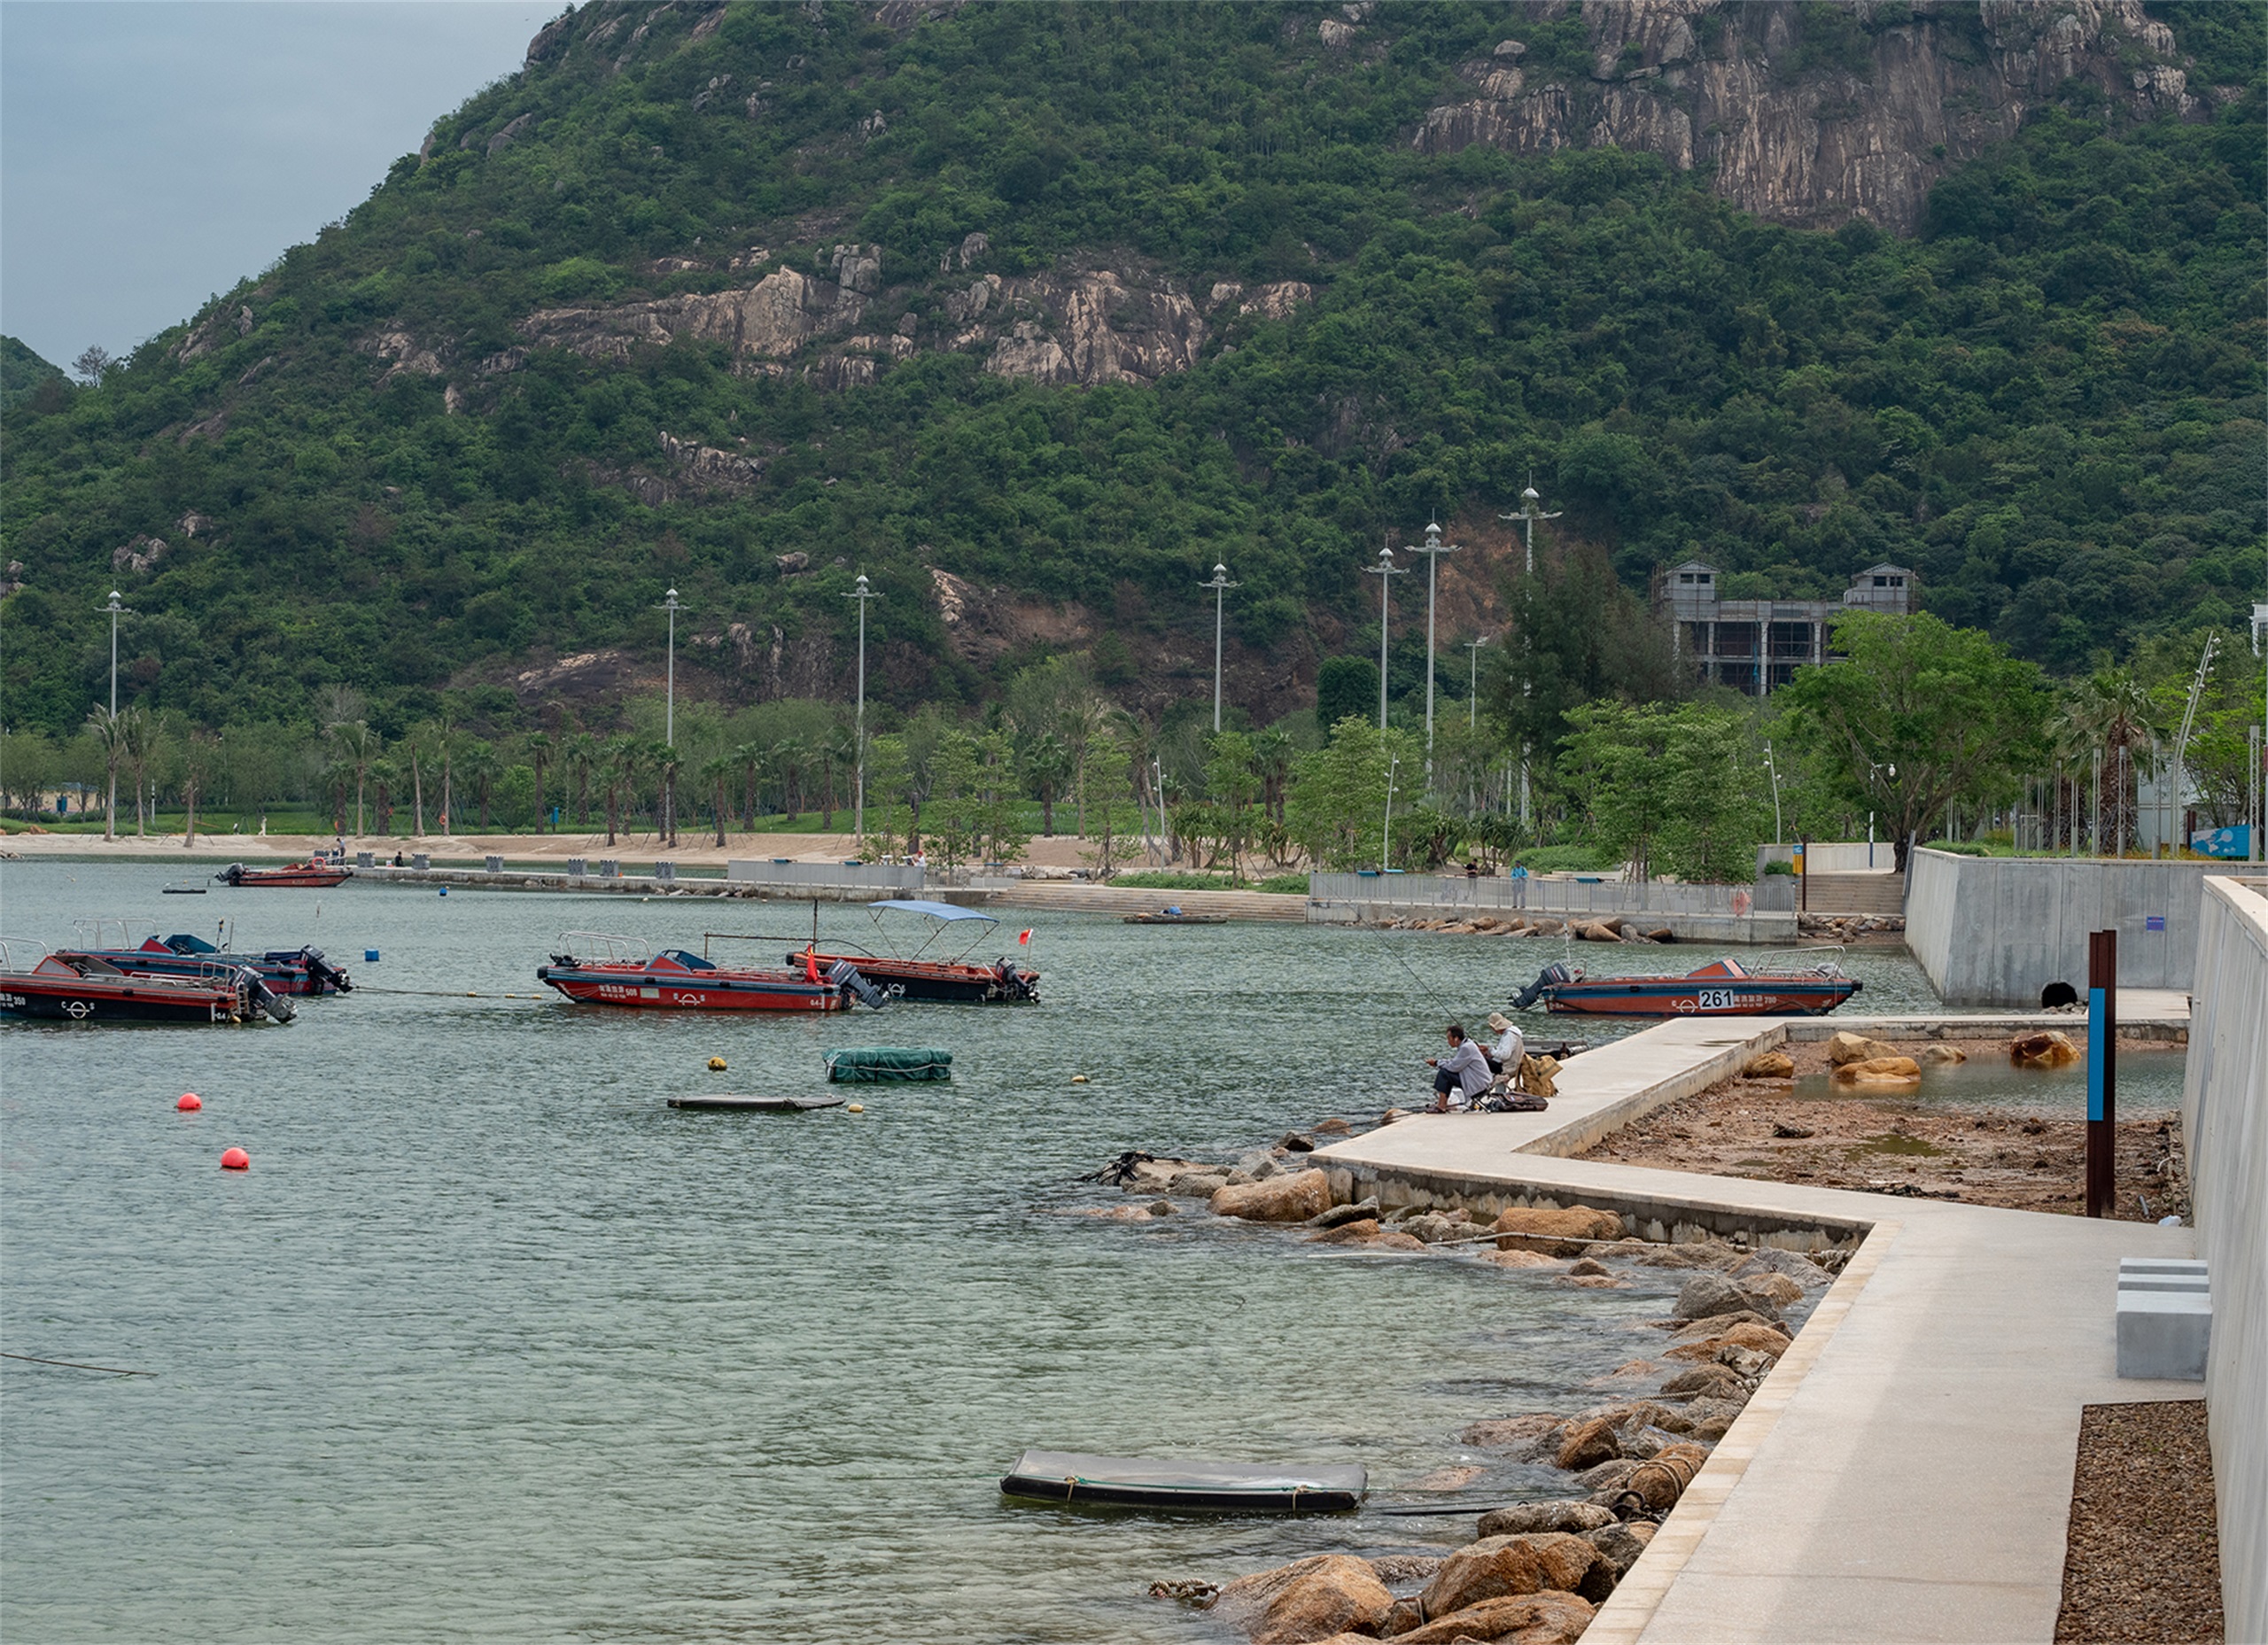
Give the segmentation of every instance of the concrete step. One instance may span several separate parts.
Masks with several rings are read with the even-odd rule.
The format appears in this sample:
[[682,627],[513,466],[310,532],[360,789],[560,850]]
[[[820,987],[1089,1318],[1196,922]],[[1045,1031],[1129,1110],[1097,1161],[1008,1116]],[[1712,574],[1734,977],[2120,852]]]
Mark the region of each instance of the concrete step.
[[1799,904],[1804,912],[1814,914],[1898,915],[1903,912],[1904,877],[1893,873],[1809,875]]

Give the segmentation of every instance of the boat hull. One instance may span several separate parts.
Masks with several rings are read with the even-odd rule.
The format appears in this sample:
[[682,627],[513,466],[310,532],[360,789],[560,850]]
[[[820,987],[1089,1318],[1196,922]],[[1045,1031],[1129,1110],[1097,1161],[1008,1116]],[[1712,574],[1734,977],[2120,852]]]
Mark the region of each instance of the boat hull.
[[1675,978],[1606,979],[1557,985],[1545,991],[1545,1006],[1550,1013],[1649,1018],[1811,1015],[1827,1014],[1858,990],[1856,981],[1753,978],[1737,980],[1682,977]]
[[89,951],[127,973],[154,977],[191,978],[199,974],[199,967],[216,960],[252,969],[275,994],[307,997],[346,990],[338,985],[345,981],[344,974],[329,970],[329,978],[318,975],[296,957],[251,956],[218,951],[205,955],[187,956],[143,950],[100,950]]
[[832,1012],[844,1008],[841,987],[830,982],[811,982],[800,978],[763,978],[575,968],[555,965],[538,967],[537,978],[574,1003],[633,1009],[779,1012]]
[[248,1004],[237,988],[227,986],[197,987],[160,981],[53,980],[20,974],[0,975],[0,1013],[30,1019],[82,1022],[144,1021],[189,1023],[225,1023],[248,1019]]
[[292,867],[272,869],[245,868],[233,864],[230,868],[214,876],[216,880],[240,888],[330,888],[343,883],[351,876],[352,870]]
[[[1005,982],[996,969],[989,966],[820,952],[814,957],[822,969],[844,962],[858,970],[874,987],[895,999],[921,1003],[1000,1004],[1038,1003],[1037,973],[1018,968],[1015,973],[1021,983]],[[790,963],[801,965],[804,957],[799,952],[789,956]]]

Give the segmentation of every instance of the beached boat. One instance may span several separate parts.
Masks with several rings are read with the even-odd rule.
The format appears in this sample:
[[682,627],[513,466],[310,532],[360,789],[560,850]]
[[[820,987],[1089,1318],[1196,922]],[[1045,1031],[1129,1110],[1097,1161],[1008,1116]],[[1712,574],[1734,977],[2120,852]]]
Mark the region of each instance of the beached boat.
[[85,1022],[153,1021],[191,1023],[245,1023],[265,1016],[280,1024],[291,1021],[295,1009],[245,966],[206,961],[199,974],[183,976],[139,975],[124,972],[97,956],[67,950],[43,953],[35,964],[30,958],[42,945],[0,937],[0,1012],[24,1017]]
[[[891,951],[875,954],[857,944],[810,945],[787,956],[788,965],[802,966],[808,956],[824,968],[843,962],[851,966],[869,982],[891,999],[930,1003],[1039,1003],[1039,972],[1001,957],[991,964],[972,963],[967,957],[1001,924],[998,918],[980,911],[933,901],[890,898],[866,905],[882,945]],[[929,931],[910,954],[899,954],[882,919],[884,914],[902,915],[927,923]],[[929,951],[941,944],[945,951],[935,954]],[[1029,930],[1018,938],[1028,944]]]
[[244,954],[190,934],[151,935],[137,945],[129,945],[125,920],[105,918],[74,921],[81,940],[77,951],[92,954],[130,974],[159,976],[200,976],[213,964],[231,964],[250,967],[274,993],[293,996],[315,996],[352,991],[348,974],[327,962],[322,951],[309,946]]
[[726,1094],[670,1098],[666,1104],[674,1109],[729,1112],[801,1113],[846,1106],[847,1098],[831,1096]]
[[562,936],[562,948],[536,974],[539,980],[576,1003],[635,1008],[785,1012],[830,1012],[844,1009],[862,996],[878,1005],[881,998],[847,962],[828,968],[814,963],[796,969],[728,967],[680,948],[652,952],[639,939],[595,932],[570,932]]
[[1516,1009],[1531,1010],[1540,1000],[1550,1013],[1636,1017],[1815,1015],[1833,1011],[1863,986],[1831,961],[1800,970],[1751,971],[1728,958],[1682,975],[1662,974],[1589,978],[1581,966],[1555,963],[1511,1001]]
[[1301,1468],[1191,1460],[1133,1458],[1027,1449],[1000,1481],[1001,1493],[1013,1497],[1130,1507],[1290,1514],[1348,1511],[1359,1506],[1367,1491],[1367,1471],[1358,1464]]
[[345,866],[332,865],[318,858],[273,868],[249,867],[240,863],[229,865],[214,877],[217,881],[237,888],[323,888],[338,886],[352,876],[352,871]]
[[1179,906],[1168,906],[1157,911],[1122,917],[1122,922],[1140,925],[1217,925],[1226,923],[1225,916],[1185,913]]

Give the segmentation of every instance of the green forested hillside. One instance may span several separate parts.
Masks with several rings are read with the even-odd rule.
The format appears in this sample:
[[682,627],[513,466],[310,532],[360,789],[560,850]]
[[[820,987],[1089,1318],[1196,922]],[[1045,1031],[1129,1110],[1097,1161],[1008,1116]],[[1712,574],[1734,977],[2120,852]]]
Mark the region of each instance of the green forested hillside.
[[[1212,617],[1191,586],[1218,559],[1233,566],[1239,656],[1278,655],[1301,681],[1324,650],[1354,649],[1376,593],[1357,572],[1388,529],[1481,528],[1533,477],[1573,539],[1603,545],[1626,584],[1692,554],[1724,567],[1730,594],[1828,593],[1877,559],[1916,566],[1931,609],[2065,672],[2168,630],[2235,622],[2261,589],[2268,475],[2262,93],[2256,8],[2153,7],[2242,89],[2192,120],[2141,121],[2076,81],[2009,141],[1938,182],[1912,239],[1857,221],[1829,234],[1762,224],[1652,157],[1607,151],[1419,152],[1410,131],[1512,32],[1531,76],[1588,63],[1581,14],[1450,0],[1378,9],[1352,48],[1326,47],[1315,5],[586,6],[540,35],[528,66],[446,117],[353,213],[85,389],[6,405],[0,525],[22,582],[0,618],[0,718],[61,733],[78,724],[108,663],[103,593],[128,594],[127,694],[207,725],[303,718],[317,687],[356,687],[389,735],[443,705],[509,728],[540,711],[520,677],[559,657],[613,647],[658,662],[666,586],[694,610],[680,635],[695,689],[733,699],[848,693],[854,573],[878,585],[873,693],[889,705],[980,701],[1047,641],[1016,632],[989,652],[949,645],[933,569],[1008,601],[1078,601],[1102,678],[1124,682]],[[1153,306],[1201,317],[1177,368],[1085,386],[998,369],[1060,319],[1047,280],[1099,268]],[[678,322],[665,347],[625,335],[786,271],[857,315],[767,354]],[[972,281],[1033,292],[1031,333],[963,332]],[[1228,284],[1286,293],[1241,311]]]

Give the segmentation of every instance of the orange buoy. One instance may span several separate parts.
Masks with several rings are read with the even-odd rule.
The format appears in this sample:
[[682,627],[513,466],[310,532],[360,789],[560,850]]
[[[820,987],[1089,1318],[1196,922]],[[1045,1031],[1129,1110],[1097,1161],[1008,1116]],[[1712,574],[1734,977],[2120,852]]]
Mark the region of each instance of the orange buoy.
[[230,1170],[245,1170],[249,1168],[249,1157],[246,1152],[240,1147],[232,1146],[225,1151],[221,1157],[221,1168]]
[[195,1092],[188,1092],[180,1097],[175,1105],[177,1111],[185,1113],[201,1111],[203,1105],[201,1099]]

